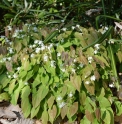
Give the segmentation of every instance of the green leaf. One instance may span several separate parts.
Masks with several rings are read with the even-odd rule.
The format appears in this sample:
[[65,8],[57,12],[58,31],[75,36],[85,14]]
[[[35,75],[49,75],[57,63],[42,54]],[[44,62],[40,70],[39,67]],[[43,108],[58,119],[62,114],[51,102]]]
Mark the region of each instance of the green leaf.
[[11,7],[10,3],[6,0],[3,0],[3,1],[5,4],[6,5],[9,7]]
[[21,42],[26,48],[29,42],[29,37],[27,35],[26,38],[25,36]]
[[15,86],[16,80],[17,79],[14,79],[10,81],[9,86],[9,93],[10,95],[13,91],[16,85]]
[[20,70],[19,76],[21,79],[25,77],[27,75],[27,71],[25,70],[21,71]]
[[111,106],[110,101],[106,98],[101,96],[99,97],[98,98],[99,104],[101,108],[107,108]]
[[115,54],[117,54],[118,59],[121,64],[122,61],[122,52],[120,51],[119,51]]
[[37,75],[34,80],[32,84],[33,89],[34,88],[38,85],[41,84],[41,78],[40,74],[37,74]]
[[38,33],[32,33],[32,37],[33,35],[36,39],[40,40],[40,35],[39,37]]
[[47,62],[44,66],[44,67],[49,74],[50,72],[52,76],[55,76],[56,75],[56,71],[54,67],[51,67],[49,62]]
[[12,95],[11,93],[12,100],[11,98],[11,103],[15,105],[16,105],[20,94],[23,87],[25,86],[24,81],[23,81],[20,79],[17,83],[17,85],[19,85],[16,89]]
[[44,41],[44,43],[46,43],[52,39],[56,36],[57,36],[58,32],[59,31],[53,31],[52,33],[48,35]]
[[0,8],[2,8],[7,10],[10,9],[6,6],[0,4]]
[[87,45],[85,41],[84,42],[83,34],[78,32],[75,32],[74,36],[78,39],[80,40],[81,46],[84,47],[82,48],[87,47]]
[[44,75],[42,75],[41,78],[41,82],[44,84],[48,84],[49,78],[48,74]]
[[40,86],[39,87],[39,88],[36,94],[33,95],[32,99],[32,103],[34,108],[38,107],[38,106],[44,98],[45,98],[49,91],[48,87],[46,85],[42,85]]
[[21,42],[17,41],[15,42],[14,43],[14,47],[17,52],[17,53],[21,50],[22,46]]
[[61,45],[65,48],[70,47],[72,45],[71,41],[68,41],[63,44]]
[[[15,15],[11,14],[8,13],[4,15],[4,17],[10,19],[10,18],[14,18],[14,16]],[[1,4],[0,6],[1,8]],[[5,7],[4,9],[6,9]],[[3,6],[2,5],[2,7],[3,7]],[[7,6],[7,8],[8,8],[8,7]]]
[[85,105],[86,95],[87,94],[83,91],[82,90],[79,94],[79,100],[81,105]]
[[21,102],[21,107],[23,111],[24,117],[26,117],[26,118],[30,115],[31,109],[31,105],[29,100],[29,96],[31,91],[29,86],[25,86],[22,90],[21,99],[22,97]]
[[0,102],[5,101],[9,101],[10,97],[9,97],[8,93],[4,92],[5,93],[1,93],[0,96]]
[[[108,51],[111,63],[111,66],[113,74],[115,77],[117,79],[118,79],[118,77],[117,71],[115,58],[113,50],[114,50],[112,47],[111,43],[108,48]],[[118,92],[119,90],[120,85],[118,80],[117,80],[116,80],[115,85],[117,89]]]
[[48,124],[48,120],[49,116],[48,118],[48,113],[45,109],[42,113],[42,115],[41,119],[43,124]]
[[119,117],[122,113],[122,103],[120,101],[116,101],[114,102],[116,109],[116,113]]
[[3,88],[6,87],[10,80],[7,76],[6,74],[2,74],[1,76],[0,74],[0,84],[2,84]]
[[34,75],[33,70],[29,70],[31,71],[28,71],[26,76],[26,80],[28,80]]
[[101,109],[101,118],[105,123],[106,124],[111,124],[111,116],[109,111],[104,108],[105,109]]
[[80,124],[91,124],[91,123],[87,118],[85,115],[82,120],[81,118]]
[[37,114],[39,112],[40,106],[40,105],[36,108],[33,107],[31,110],[31,118],[34,118]]

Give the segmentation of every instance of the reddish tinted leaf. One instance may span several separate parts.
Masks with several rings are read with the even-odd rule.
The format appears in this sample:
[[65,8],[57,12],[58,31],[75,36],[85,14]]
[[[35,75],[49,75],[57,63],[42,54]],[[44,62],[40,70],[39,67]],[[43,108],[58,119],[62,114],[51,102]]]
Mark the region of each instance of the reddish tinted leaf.
[[87,110],[85,110],[85,114],[87,118],[90,122],[92,122],[94,118],[92,113]]
[[96,118],[99,120],[100,120],[101,114],[100,109],[98,107],[95,111]]

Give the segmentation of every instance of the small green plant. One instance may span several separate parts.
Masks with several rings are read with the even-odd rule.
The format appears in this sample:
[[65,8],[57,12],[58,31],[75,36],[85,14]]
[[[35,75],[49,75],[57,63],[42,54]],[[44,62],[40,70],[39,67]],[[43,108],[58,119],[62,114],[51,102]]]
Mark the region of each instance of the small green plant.
[[[74,122],[79,116],[81,124],[92,123],[100,124],[101,123],[110,124],[114,123],[114,110],[117,116],[122,113],[121,107],[121,103],[117,97],[113,96],[112,89],[111,87],[115,87],[117,79],[113,80],[114,75],[111,66],[111,60],[108,56],[108,51],[105,49],[109,47],[110,40],[109,36],[112,32],[112,26],[108,29],[105,28],[97,31],[93,28],[88,29],[84,28],[79,25],[73,26],[71,28],[53,29],[49,31],[42,27],[38,26],[34,24],[25,24],[21,30],[17,29],[12,33],[10,31],[10,41],[5,37],[1,37],[2,47],[6,45],[7,52],[6,56],[1,54],[0,59],[0,71],[1,69],[0,82],[1,92],[0,96],[1,100],[9,100],[13,105],[19,103],[23,111],[25,117],[37,118],[41,119],[43,124],[49,122],[53,124],[56,119],[60,116],[62,119],[67,118],[69,122]],[[120,60],[120,49],[118,46],[118,55]],[[112,107],[113,103],[116,107],[115,111]]]

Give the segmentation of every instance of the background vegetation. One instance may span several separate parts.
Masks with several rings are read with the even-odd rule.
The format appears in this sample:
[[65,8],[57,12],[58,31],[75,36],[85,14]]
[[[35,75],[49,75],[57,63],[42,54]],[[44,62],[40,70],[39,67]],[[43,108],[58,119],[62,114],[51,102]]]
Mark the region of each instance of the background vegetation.
[[122,11],[121,0],[116,1],[114,0],[66,0],[10,0],[0,0],[0,7],[1,14],[0,25],[1,42],[0,51],[0,101],[6,100],[11,102],[13,104],[19,104],[23,111],[25,117],[28,117],[41,119],[43,124],[49,123],[53,123],[56,121],[62,121],[62,123],[67,120],[71,123],[76,121],[80,124],[90,124],[91,122],[97,124],[114,124],[115,121],[121,121],[122,107],[121,101],[122,97],[121,86],[122,64],[121,66],[122,58],[122,45],[121,47],[122,27],[121,23]]

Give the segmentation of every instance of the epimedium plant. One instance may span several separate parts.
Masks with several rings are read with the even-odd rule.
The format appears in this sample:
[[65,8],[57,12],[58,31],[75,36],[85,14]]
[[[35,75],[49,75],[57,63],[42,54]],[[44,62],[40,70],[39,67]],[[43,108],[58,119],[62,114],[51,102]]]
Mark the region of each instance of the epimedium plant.
[[[1,39],[2,43],[2,47],[6,45],[7,52],[6,56],[1,54],[0,59],[0,70],[1,68],[0,82],[1,92],[0,97],[1,101],[4,100],[9,100],[13,104],[20,104],[23,111],[24,116],[33,118],[35,117],[41,119],[44,124],[49,123],[47,122],[53,123],[59,117],[63,119],[67,118],[69,122],[73,122],[79,118],[79,123],[85,124],[86,123],[101,123],[110,124],[114,123],[114,114],[119,115],[122,113],[121,104],[117,97],[113,95],[112,90],[113,87],[116,86],[116,80],[113,80],[114,75],[113,71],[111,67],[111,60],[108,53],[107,48],[113,44],[109,44],[113,40],[109,40],[109,36],[113,30],[112,26],[108,29],[104,28],[98,31],[93,28],[88,29],[84,28],[79,25],[73,26],[71,28],[54,29],[50,30],[50,34],[45,28],[38,26],[34,24],[25,24],[21,30],[18,29],[13,32],[14,33],[10,32],[10,42],[7,37],[2,36]],[[115,111],[112,107],[113,104],[116,109]],[[117,47],[118,51],[120,51],[120,47]],[[117,41],[114,45],[118,46]],[[116,54],[119,56],[122,54]]]

